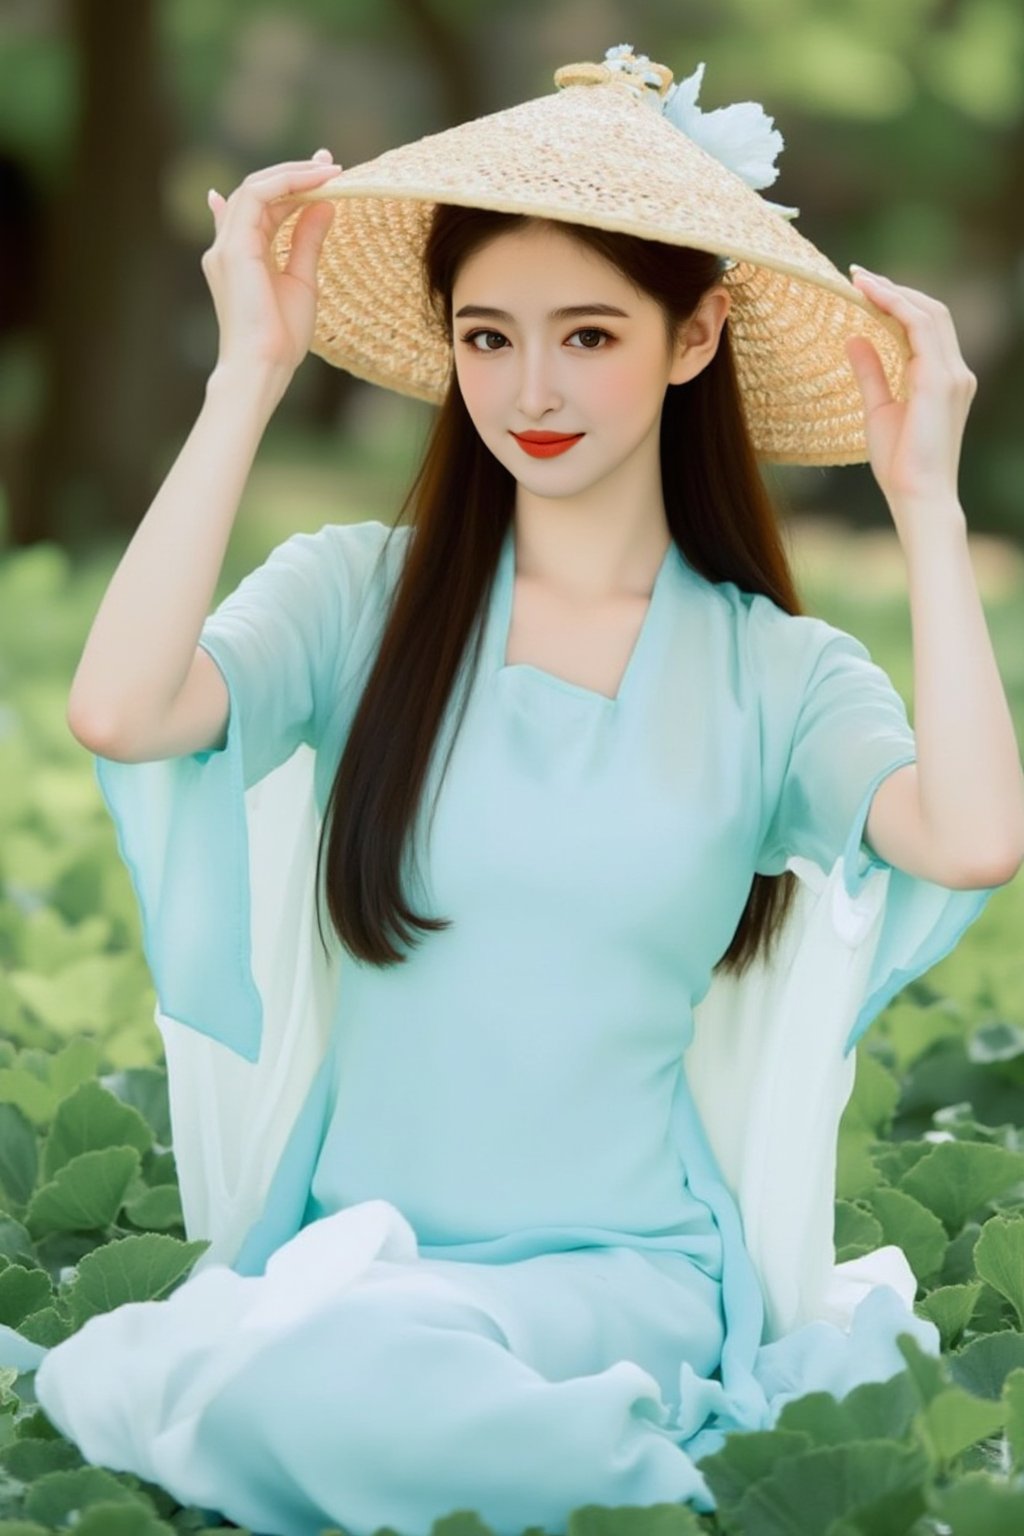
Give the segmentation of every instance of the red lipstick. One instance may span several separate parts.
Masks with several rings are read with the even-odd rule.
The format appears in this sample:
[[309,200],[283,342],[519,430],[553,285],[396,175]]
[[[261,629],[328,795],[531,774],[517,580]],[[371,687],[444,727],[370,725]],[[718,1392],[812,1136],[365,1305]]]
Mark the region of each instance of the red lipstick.
[[538,432],[516,433],[512,432],[513,436],[523,449],[533,457],[551,457],[566,451],[577,442],[585,434],[566,435],[553,432]]

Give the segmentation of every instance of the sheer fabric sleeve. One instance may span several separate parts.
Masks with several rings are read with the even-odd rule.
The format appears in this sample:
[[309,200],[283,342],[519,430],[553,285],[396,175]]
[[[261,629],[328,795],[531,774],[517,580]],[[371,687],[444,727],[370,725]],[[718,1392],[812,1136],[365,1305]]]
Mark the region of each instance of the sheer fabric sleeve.
[[[206,1034],[253,1062],[259,1054],[263,1007],[252,973],[250,850],[256,814],[268,823],[267,807],[312,778],[312,766],[352,692],[354,676],[379,622],[407,528],[386,552],[387,525],[372,521],[292,535],[236,587],[205,621],[198,641],[221,670],[230,696],[226,738],[222,747],[149,762],[127,763],[96,756],[97,782],[114,822],[119,852],[131,875],[140,910],[143,946],[158,998],[159,1012]],[[280,860],[281,902],[288,900],[287,861],[295,852],[283,840],[273,856]]]
[[748,640],[761,691],[763,767],[762,835],[754,867],[757,873],[780,874],[793,861],[808,860],[827,876],[840,860],[843,889],[854,904],[875,871],[888,874],[881,931],[861,1005],[846,1045],[848,1050],[897,992],[944,957],[981,913],[996,888],[954,889],[912,875],[886,861],[866,840],[866,822],[875,791],[890,772],[917,759],[916,741],[902,697],[860,639],[813,616],[788,614],[759,594],[750,606]]
[[[345,625],[350,624],[359,601],[358,572],[345,556],[337,527],[327,526],[315,534],[297,533],[273,550],[262,565],[245,577],[204,622],[197,644],[212,656],[227,684],[246,790],[289,757],[302,743],[315,747],[322,737],[324,722],[337,696]],[[197,762],[207,762],[211,752],[194,753]]]

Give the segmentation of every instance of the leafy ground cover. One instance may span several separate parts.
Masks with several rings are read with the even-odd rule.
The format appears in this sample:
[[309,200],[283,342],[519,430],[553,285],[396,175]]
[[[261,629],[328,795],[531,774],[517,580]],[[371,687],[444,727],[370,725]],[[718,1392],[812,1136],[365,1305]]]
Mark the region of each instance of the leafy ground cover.
[[[567,1536],[1000,1536],[1024,1532],[1024,1061],[1024,879],[1002,888],[954,952],[896,998],[858,1047],[857,1081],[840,1130],[835,1230],[838,1259],[894,1241],[904,1248],[920,1284],[915,1308],[941,1330],[944,1357],[936,1362],[905,1339],[906,1369],[889,1382],[861,1387],[841,1401],[816,1393],[788,1405],[771,1432],[736,1435],[704,1467],[720,1508],[710,1517],[678,1505],[612,1511],[589,1505],[571,1516]],[[0,1321],[49,1346],[122,1301],[167,1297],[185,1278],[205,1244],[187,1241],[182,1224],[159,1035],[152,1021],[154,995],[142,954],[135,901],[86,753],[66,730],[68,680],[110,569],[71,574],[59,550],[43,547],[0,563],[0,1084]],[[0,1529],[8,1536],[75,1530],[79,1536],[156,1536],[227,1528],[136,1477],[88,1465],[34,1402],[29,1377],[0,1369]],[[435,1536],[487,1536],[472,1512],[457,1512],[436,1523]],[[902,683],[900,667],[860,612],[847,621]],[[993,628],[1017,622],[1010,610],[993,614]]]

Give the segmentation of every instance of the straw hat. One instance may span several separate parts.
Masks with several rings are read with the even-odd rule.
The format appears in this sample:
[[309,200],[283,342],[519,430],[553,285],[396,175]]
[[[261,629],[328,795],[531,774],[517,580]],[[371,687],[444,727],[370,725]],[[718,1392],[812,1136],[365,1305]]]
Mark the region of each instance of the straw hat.
[[[728,322],[751,437],[760,459],[774,462],[836,464],[868,461],[862,397],[843,345],[847,335],[864,334],[878,350],[894,398],[906,400],[907,339],[901,324],[869,301],[791,222],[800,210],[769,202],[756,191],[778,175],[769,158],[784,142],[758,104],[747,101],[704,114],[695,104],[704,66],[675,86],[672,71],[623,45],[608,50],[603,62],[570,64],[554,72],[556,91],[386,151],[302,195],[302,200],[335,199],[335,214],[320,251],[314,353],[365,380],[437,404],[444,396],[453,368],[452,352],[427,302],[420,264],[424,238],[436,202],[539,215],[715,252],[724,258],[721,279],[733,296]],[[298,207],[277,230],[273,248],[278,265],[285,264]]]

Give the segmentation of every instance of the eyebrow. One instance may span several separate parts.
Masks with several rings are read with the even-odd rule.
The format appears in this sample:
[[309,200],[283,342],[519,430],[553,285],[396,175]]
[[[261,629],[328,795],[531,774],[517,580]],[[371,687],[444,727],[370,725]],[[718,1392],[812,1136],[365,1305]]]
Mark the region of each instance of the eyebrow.
[[[627,312],[609,304],[596,303],[582,305],[566,306],[549,312],[549,319],[560,320],[591,315],[604,315],[628,318]],[[474,317],[511,321],[515,318],[511,314],[497,308],[466,305],[457,312],[456,318]]]

